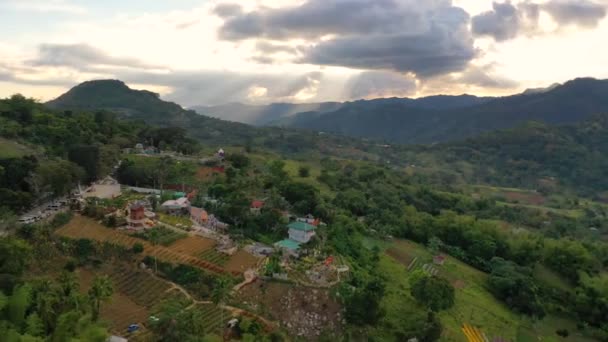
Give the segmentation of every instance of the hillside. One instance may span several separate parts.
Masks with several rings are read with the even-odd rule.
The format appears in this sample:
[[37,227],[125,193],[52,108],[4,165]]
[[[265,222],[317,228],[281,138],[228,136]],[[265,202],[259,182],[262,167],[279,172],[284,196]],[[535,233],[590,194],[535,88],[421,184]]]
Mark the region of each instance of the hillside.
[[481,183],[530,188],[551,188],[563,186],[588,195],[598,195],[608,190],[608,182],[605,177],[605,171],[608,166],[608,114],[600,114],[592,117],[578,124],[555,126],[539,122],[529,122],[510,129],[490,132],[462,141],[438,144],[430,146],[404,147],[395,157],[416,166],[425,174],[443,174],[444,180],[453,176],[452,182],[460,178],[463,182],[477,184]]
[[271,123],[291,116],[297,113],[316,111],[314,112],[324,113],[334,111],[340,108],[344,104],[337,102],[329,102],[325,103],[311,103],[303,104],[281,103],[275,103],[268,105],[250,105],[239,103],[232,103],[216,106],[197,106],[190,108],[200,114],[224,120],[244,123],[259,126],[267,125]]
[[117,80],[98,80],[85,82],[76,86],[56,99],[48,102],[47,106],[55,109],[70,110],[76,109],[93,111],[98,110],[108,110],[119,114],[124,117],[136,120],[142,120],[148,124],[169,127],[178,127],[186,129],[192,137],[204,142],[212,141],[217,144],[228,143],[238,143],[243,144],[247,141],[253,139],[258,132],[254,129],[245,125],[216,119],[196,114],[192,111],[186,110],[177,104],[161,100],[159,95],[145,90],[135,90],[130,88],[122,82]]
[[608,80],[599,80],[586,78],[570,81],[560,86],[554,86],[543,92],[533,91],[522,94],[486,100],[479,103],[467,102],[460,106],[451,105],[431,106],[436,101],[419,102],[391,100],[361,101],[346,104],[339,110],[327,113],[298,113],[290,119],[278,123],[282,125],[336,133],[398,143],[430,143],[454,140],[471,137],[490,130],[510,128],[527,121],[535,120],[553,124],[562,124],[580,122],[595,114],[608,111]]

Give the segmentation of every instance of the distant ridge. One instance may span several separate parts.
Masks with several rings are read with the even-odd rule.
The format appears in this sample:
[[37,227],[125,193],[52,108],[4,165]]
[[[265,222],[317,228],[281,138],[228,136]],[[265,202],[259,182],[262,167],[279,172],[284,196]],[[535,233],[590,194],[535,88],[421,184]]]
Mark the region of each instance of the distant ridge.
[[339,110],[324,113],[314,112],[300,113],[273,123],[282,126],[303,128],[318,131],[330,132],[357,137],[362,137],[398,143],[432,143],[473,137],[488,131],[513,127],[528,121],[539,121],[551,124],[563,124],[580,122],[596,114],[608,112],[608,81],[589,78],[579,78],[560,85],[555,85],[543,90],[531,90],[527,93],[497,98],[477,98],[466,95],[453,97],[439,96],[415,100],[407,99],[384,99],[346,103]]

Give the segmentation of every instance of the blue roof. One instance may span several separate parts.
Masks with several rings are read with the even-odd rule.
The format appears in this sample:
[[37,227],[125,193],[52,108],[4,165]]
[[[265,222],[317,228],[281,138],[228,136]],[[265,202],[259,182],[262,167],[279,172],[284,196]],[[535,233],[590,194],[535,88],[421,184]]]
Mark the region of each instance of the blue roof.
[[291,250],[298,250],[300,245],[299,243],[293,240],[289,239],[286,239],[275,243],[275,246],[288,249]]
[[296,222],[289,223],[287,227],[290,229],[298,230],[303,231],[313,231],[317,228],[316,227],[307,223],[303,222],[296,221]]

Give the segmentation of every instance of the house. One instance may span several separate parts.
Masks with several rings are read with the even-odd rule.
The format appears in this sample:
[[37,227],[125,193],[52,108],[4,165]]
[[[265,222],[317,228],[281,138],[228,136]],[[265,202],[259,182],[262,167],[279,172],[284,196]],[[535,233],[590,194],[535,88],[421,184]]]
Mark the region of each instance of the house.
[[274,244],[275,247],[282,250],[288,254],[292,256],[298,256],[298,251],[300,247],[300,244],[296,241],[290,239],[286,239],[278,242]]
[[197,224],[202,226],[206,226],[209,220],[209,216],[207,212],[204,209],[195,207],[190,207],[190,219]]
[[225,157],[225,151],[221,148],[220,148],[217,153],[217,157],[221,159],[224,159]]
[[313,224],[315,221],[315,219],[313,215],[309,214],[303,217],[298,217],[295,221],[302,222],[309,224]]
[[315,234],[316,227],[310,224],[303,222],[298,221],[290,223],[287,227],[289,228],[288,235],[289,233],[289,239],[297,242],[301,244],[304,243],[308,243]]
[[446,257],[443,255],[435,255],[433,259],[434,264],[439,265],[444,265],[445,261],[446,261]]
[[250,206],[250,212],[255,215],[259,215],[261,213],[261,209],[264,207],[265,203],[264,201],[258,200],[253,200]]
[[144,229],[146,220],[145,212],[145,208],[143,204],[139,202],[135,202],[128,207],[128,212],[127,221],[129,229]]
[[189,213],[190,203],[186,197],[182,197],[175,200],[169,200],[165,202],[161,205],[161,209],[167,213],[173,215],[180,215]]
[[138,153],[142,153],[144,152],[144,148],[143,144],[139,143],[135,145],[135,152]]

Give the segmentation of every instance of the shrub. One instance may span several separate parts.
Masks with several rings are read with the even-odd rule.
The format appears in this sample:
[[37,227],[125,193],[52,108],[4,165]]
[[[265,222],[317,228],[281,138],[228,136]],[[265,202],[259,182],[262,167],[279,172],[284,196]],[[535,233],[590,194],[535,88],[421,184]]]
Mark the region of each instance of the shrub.
[[136,254],[139,254],[143,252],[144,251],[144,247],[142,243],[135,243],[132,248],[132,252]]

